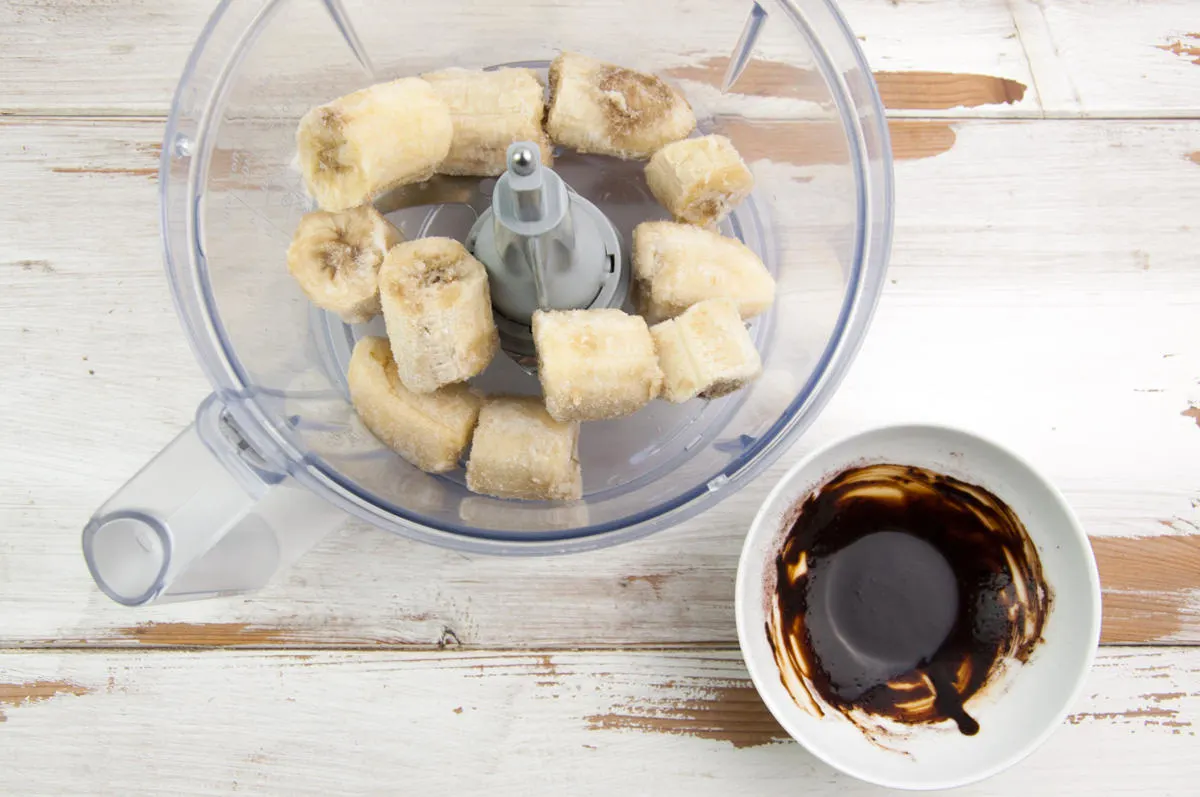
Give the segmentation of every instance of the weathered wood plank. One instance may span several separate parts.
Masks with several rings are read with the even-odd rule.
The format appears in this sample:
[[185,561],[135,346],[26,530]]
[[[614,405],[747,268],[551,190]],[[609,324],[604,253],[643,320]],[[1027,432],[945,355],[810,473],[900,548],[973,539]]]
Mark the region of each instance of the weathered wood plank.
[[[0,654],[0,736],[5,752],[0,789],[12,794],[273,793],[448,793],[468,785],[498,795],[545,793],[696,795],[795,792],[817,795],[875,795],[884,793],[833,771],[787,739],[754,692],[736,651],[688,652],[664,651],[551,654],[235,653],[137,655],[48,653]],[[1200,724],[1200,651],[1177,648],[1152,651],[1113,648],[1101,654],[1082,699],[1045,746],[1011,770],[961,792],[966,795],[1141,793],[1191,795],[1200,770],[1195,735]]]
[[[732,581],[742,535],[775,477],[811,447],[873,424],[928,419],[978,428],[1030,456],[1065,492],[1096,541],[1106,592],[1106,642],[1200,641],[1200,571],[1195,561],[1200,518],[1200,382],[1200,273],[1194,269],[1200,170],[1185,154],[1200,150],[1200,124],[1089,121],[953,123],[948,150],[898,161],[898,218],[890,280],[870,335],[847,381],[813,428],[770,473],[708,514],[637,545],[561,559],[507,560],[467,557],[352,526],[329,539],[273,587],[251,599],[131,611],[112,605],[91,586],[78,549],[78,533],[90,512],[188,422],[207,388],[178,326],[161,269],[153,176],[157,122],[0,122],[0,227],[20,232],[0,242],[0,282],[9,303],[0,318],[0,376],[15,389],[0,391],[0,483],[0,608],[2,645],[435,645],[444,639],[480,647],[654,644],[733,640]],[[791,202],[819,196],[821,164],[799,164],[817,193],[788,195]]]
[[[1156,0],[1104,5],[1102,13],[1088,0],[907,0],[890,4],[874,0],[845,0],[840,4],[877,74],[886,103],[896,115],[1004,116],[1081,115],[1195,116],[1200,113],[1200,87],[1194,62],[1200,60],[1194,9],[1188,0]],[[17,0],[0,7],[0,114],[165,115],[176,81],[213,5],[201,0],[180,3]],[[638,24],[630,26],[628,9],[606,16],[593,5],[538,5],[539,37],[503,48],[477,34],[512,22],[512,6],[390,5],[363,1],[346,3],[383,73],[400,58],[487,59],[497,62],[552,56],[542,31],[553,30],[556,48],[583,47],[614,60],[624,59],[674,73],[718,79],[740,26],[744,7],[721,0],[644,2],[637,5]],[[260,103],[304,95],[305,87],[350,75],[351,62],[319,5],[292,2],[277,15],[280,33],[268,35],[256,56],[275,89],[257,96]],[[787,37],[776,27],[764,44],[764,59],[778,62],[789,49]],[[806,79],[783,66],[776,76],[789,91],[802,91]],[[419,24],[439,32],[431,37],[396,36]],[[685,10],[689,21],[685,29],[677,23]]]

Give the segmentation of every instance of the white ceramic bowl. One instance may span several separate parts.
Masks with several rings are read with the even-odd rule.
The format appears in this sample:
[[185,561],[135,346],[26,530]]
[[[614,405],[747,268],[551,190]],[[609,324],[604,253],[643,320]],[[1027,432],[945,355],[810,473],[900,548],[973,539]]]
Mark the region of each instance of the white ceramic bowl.
[[[937,426],[917,425],[881,428],[844,439],[810,455],[789,470],[758,513],[743,547],[736,584],[736,615],[739,640],[752,680],[768,708],[789,734],[830,765],[863,780],[894,788],[933,789],[959,786],[988,777],[1016,763],[1041,744],[1061,722],[1081,689],[1099,640],[1101,612],[1100,587],[1092,551],[1083,530],[1061,494],[1021,458],[993,442],[965,432]],[[1027,663],[1012,662],[965,703],[968,711],[980,724],[979,734],[965,737],[950,720],[933,725],[893,726],[903,730],[877,744],[835,709],[819,718],[798,705],[782,684],[766,633],[767,605],[764,582],[775,566],[786,513],[817,487],[846,468],[877,463],[920,466],[986,488],[1010,506],[1024,524],[1039,553],[1045,577],[1053,596],[1042,639]]]

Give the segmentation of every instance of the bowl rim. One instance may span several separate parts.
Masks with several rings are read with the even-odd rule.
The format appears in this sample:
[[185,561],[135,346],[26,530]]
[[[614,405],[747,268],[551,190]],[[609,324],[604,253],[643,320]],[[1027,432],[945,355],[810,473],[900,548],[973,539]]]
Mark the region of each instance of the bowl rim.
[[[1093,551],[1085,530],[1062,492],[1028,460],[1010,448],[985,435],[953,426],[933,423],[897,423],[877,425],[832,440],[807,453],[787,470],[764,499],[747,532],[739,558],[735,583],[735,617],[739,647],[752,682],[767,708],[791,737],[815,757],[834,769],[866,782],[885,787],[916,791],[948,789],[976,783],[1012,767],[1042,745],[1059,727],[1081,695],[1099,647],[1102,613],[1101,585]],[[760,556],[756,551],[766,530],[777,531],[769,522],[768,511],[796,483],[813,477],[807,471],[831,450],[849,443],[884,433],[896,432],[968,439],[1005,455],[1047,490],[1064,522],[1063,533],[1076,540],[1084,557],[1088,579],[1087,597],[1092,608],[1087,637],[1091,641],[1080,666],[1072,675],[1071,687],[1052,720],[1026,739],[1013,753],[997,762],[963,777],[941,780],[923,780],[917,783],[877,776],[867,767],[833,761],[813,738],[792,721],[803,709],[795,704],[777,705],[764,693],[764,679],[779,679],[775,664],[750,655],[747,611],[750,598],[750,558]],[[760,585],[754,584],[753,595],[761,594]],[[839,467],[849,466],[852,462],[844,462]]]

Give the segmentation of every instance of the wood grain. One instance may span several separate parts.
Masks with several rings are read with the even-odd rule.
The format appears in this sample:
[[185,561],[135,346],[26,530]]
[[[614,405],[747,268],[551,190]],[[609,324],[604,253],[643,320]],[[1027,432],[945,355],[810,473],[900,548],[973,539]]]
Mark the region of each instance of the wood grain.
[[116,633],[143,646],[168,647],[220,647],[243,646],[257,647],[282,642],[287,636],[277,629],[252,628],[248,623],[192,623],[148,622],[125,628],[115,629]]
[[[89,512],[184,426],[208,388],[179,329],[162,272],[155,197],[161,128],[179,72],[213,4],[16,0],[0,7],[0,230],[0,287],[6,300],[0,319],[0,483],[0,742],[0,792],[18,794],[446,792],[483,787],[493,796],[551,793],[880,795],[881,791],[840,776],[787,740],[755,694],[733,645],[732,584],[742,533],[776,476],[811,448],[870,425],[924,419],[970,427],[1013,445],[1062,488],[1092,536],[1104,588],[1104,642],[1200,643],[1200,273],[1196,269],[1200,122],[1162,123],[1163,118],[1200,119],[1199,43],[1194,0],[900,0],[840,0],[888,105],[897,170],[897,226],[888,285],[869,339],[839,394],[791,453],[744,491],[698,519],[638,544],[563,559],[501,560],[464,556],[350,524],[263,592],[247,598],[126,611],[99,595],[81,563],[77,535]],[[1047,745],[1018,767],[959,794],[1193,794],[1199,777],[1200,649],[1103,648],[1081,701]],[[745,9],[724,0],[639,2],[639,25],[581,4],[539,4],[539,26],[503,53],[471,32],[512,22],[511,7],[346,0],[356,18],[403,17],[407,25],[372,24],[364,37],[386,71],[399,62],[395,29],[423,26],[439,35],[403,39],[414,58],[503,60],[541,56],[548,30],[559,29],[602,56],[662,70],[711,94]],[[827,145],[803,105],[821,97],[813,73],[775,27],[737,89],[751,96],[726,119],[778,207],[806,211],[828,202],[827,174],[845,155]],[[361,79],[342,53],[330,51],[330,25],[316,4],[291,3],[285,33],[265,39],[257,68],[269,80],[234,97],[284,114]],[[221,149],[214,165],[218,180],[235,179],[235,151]],[[1095,121],[986,122],[1047,117]],[[671,25],[682,12],[706,25]]]
[[[1185,411],[1200,404],[1200,274],[1193,268],[1200,187],[1184,154],[1200,147],[1200,123],[954,121],[954,145],[944,153],[897,162],[897,228],[889,280],[874,326],[844,386],[801,442],[764,476],[702,517],[638,544],[561,559],[509,560],[469,557],[352,526],[332,537],[267,590],[249,598],[132,611],[113,605],[92,586],[79,554],[78,534],[89,513],[183,427],[208,389],[178,326],[160,266],[154,182],[130,171],[152,167],[160,128],[156,122],[29,121],[0,121],[0,171],[10,189],[0,200],[0,225],[22,233],[0,242],[0,277],[10,304],[0,319],[0,374],[22,390],[0,392],[0,432],[7,441],[36,440],[0,460],[0,522],[10,531],[0,537],[0,646],[22,646],[556,647],[733,642],[732,581],[742,534],[775,478],[812,447],[874,424],[927,420],[967,426],[1004,441],[1034,461],[1066,494],[1095,540],[1105,569],[1106,642],[1200,642],[1200,572],[1191,558],[1163,554],[1164,535],[1193,535],[1200,520],[1200,427]],[[797,208],[820,200],[824,165],[794,166],[809,182],[766,186]]]
[[[7,764],[0,771],[0,790],[14,794],[105,794],[251,792],[306,794],[381,792],[447,793],[467,787],[496,795],[527,795],[532,788],[555,794],[729,795],[730,791],[865,796],[884,792],[836,773],[780,734],[752,690],[737,651],[658,651],[505,654],[431,653],[166,653],[154,655],[46,653],[0,654],[0,672],[5,682],[66,684],[44,699],[4,705],[9,718],[0,728]],[[1200,650],[1109,649],[1101,655],[1068,722],[1022,765],[961,792],[973,796],[1043,793],[1049,784],[1060,795],[1143,793],[1180,796],[1191,791],[1200,770],[1194,751],[1200,716]]]
[[1013,105],[1021,102],[1025,97],[1027,86],[1019,81],[990,75],[920,71],[894,72],[877,70],[873,73],[884,105],[887,109],[926,111],[998,105]]
[[[850,155],[830,123],[810,121],[750,121],[739,118],[719,118],[714,121],[713,132],[728,136],[746,161],[765,160],[787,163],[801,167],[846,164]],[[952,123],[941,121],[891,119],[889,125],[893,158],[897,160],[912,160],[933,157],[949,151],[957,139]]]
[[1105,620],[1102,633],[1102,642],[1116,642],[1138,637],[1153,640],[1174,638],[1187,626],[1200,622],[1200,610],[1195,579],[1186,574],[1200,572],[1200,534],[1184,536],[1171,536],[1128,538],[1093,538],[1092,543],[1103,587]]
[[1114,116],[1196,117],[1200,110],[1200,85],[1189,49],[1200,43],[1192,32],[1197,27],[1195,5],[1189,0],[1161,0],[1095,5],[1085,0],[1056,0],[1052,2],[1021,2],[1013,4],[1020,40],[1036,78],[1035,85],[1046,113],[1067,115]]
[[[589,715],[584,718],[590,730],[611,730],[674,735],[726,741],[735,748],[754,747],[788,740],[788,735],[771,714],[748,679],[739,679],[728,685],[715,685],[699,689],[694,697],[681,698],[675,694],[641,697],[613,706],[604,713]],[[676,681],[662,687],[668,692],[678,687]]]
[[[56,696],[65,694],[78,696],[88,694],[91,690],[66,681],[38,680],[32,682],[18,683],[0,683],[0,705],[19,706],[51,699]],[[0,722],[5,722],[7,718],[3,710],[0,710]]]
[[[1105,5],[1101,14],[1088,0],[959,0],[886,3],[875,0],[845,0],[839,3],[875,71],[888,75],[881,82],[894,113],[1003,116],[1086,115],[1195,116],[1200,113],[1200,88],[1195,81],[1195,9],[1189,0],[1157,0]],[[85,0],[57,0],[53,2],[13,2],[0,7],[0,72],[9,77],[0,88],[0,114],[165,114],[178,75],[212,8],[208,3],[149,4],[138,2],[94,4]],[[714,0],[701,4],[672,2],[640,3],[640,27],[591,24],[591,48],[611,58],[661,59],[655,67],[699,70],[705,76],[731,49],[730,31],[739,29],[742,10]],[[441,24],[439,36],[407,43],[412,50],[433,46],[451,52],[479,52],[479,41],[470,31],[508,22],[505,11],[475,6],[471,26]],[[292,12],[290,37],[310,58],[322,58],[333,33],[328,20],[315,13]],[[351,15],[376,21],[363,32],[378,61],[385,64],[397,51],[379,18],[399,11],[350,3]],[[693,30],[690,45],[670,54],[665,32],[672,31],[671,21],[686,12],[713,20],[711,27]],[[278,60],[277,75],[303,70],[303,55]],[[569,30],[570,9],[554,8],[554,20]],[[425,21],[421,7],[404,8],[410,20]],[[767,61],[784,40],[767,40]],[[650,34],[665,44],[657,49],[644,46]],[[511,52],[493,62],[531,56]],[[454,7],[442,5],[443,23]]]
[[[925,71],[897,71],[875,70],[873,74],[884,106],[890,111],[925,111],[976,108],[980,106],[1021,103],[1028,87],[1019,81],[991,75]],[[825,102],[829,93],[822,77],[814,68],[757,58],[749,63],[730,90],[736,93],[759,97],[770,97]],[[696,63],[664,70],[667,75],[679,81],[694,81],[720,88],[729,64],[729,57],[718,56]]]

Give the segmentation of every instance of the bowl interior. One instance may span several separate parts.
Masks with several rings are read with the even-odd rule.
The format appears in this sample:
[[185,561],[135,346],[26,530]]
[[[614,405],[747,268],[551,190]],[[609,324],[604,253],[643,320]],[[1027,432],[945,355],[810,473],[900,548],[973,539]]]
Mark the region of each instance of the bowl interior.
[[[761,509],[746,540],[739,567],[736,594],[739,639],[754,683],[770,710],[790,734],[825,762],[861,779],[892,787],[922,789],[951,787],[978,780],[1006,768],[1033,750],[1062,720],[1081,687],[1098,643],[1100,626],[1100,589],[1091,548],[1077,520],[1060,494],[1021,459],[996,444],[964,432],[933,426],[899,426],[867,432],[841,441],[811,455],[788,472]],[[1011,662],[966,704],[981,726],[977,736],[962,736],[951,721],[925,726],[890,725],[897,732],[871,739],[837,711],[826,711],[821,719],[797,705],[781,683],[765,630],[769,598],[763,585],[771,580],[786,513],[815,488],[846,468],[877,462],[921,466],[984,487],[1006,502],[1023,522],[1037,548],[1045,577],[1053,596],[1042,639],[1027,663]]]
[[[853,38],[826,0],[775,6],[741,80],[726,94],[718,87],[751,5],[705,0],[686,9],[666,0],[588,4],[507,3],[495,6],[453,2],[419,8],[400,3],[303,0],[226,0],[215,15],[180,86],[164,146],[164,220],[168,258],[186,327],[204,365],[240,422],[310,487],[333,494],[342,505],[385,527],[508,545],[526,542],[573,543],[618,532],[646,533],[691,514],[744,484],[816,415],[855,353],[882,281],[890,226],[890,164],[881,109]],[[431,477],[414,469],[365,432],[348,402],[345,367],[354,339],[379,327],[348,327],[310,305],[283,266],[290,236],[303,212],[312,209],[294,164],[296,122],[308,108],[373,82],[451,66],[486,68],[516,63],[540,69],[564,49],[656,73],[680,88],[697,111],[699,131],[729,135],[752,167],[757,189],[723,229],[758,251],[780,284],[776,307],[751,327],[767,371],[754,387],[722,400],[674,405],[657,402],[630,418],[585,425],[581,438],[585,499],[570,506],[520,504],[469,494],[460,472]],[[617,223],[626,252],[635,222],[665,215],[646,190],[640,164],[564,154],[562,176]],[[482,180],[439,202],[389,213],[407,235],[464,235],[490,195],[491,180]],[[480,380],[489,391],[536,393],[539,385],[504,356]]]

